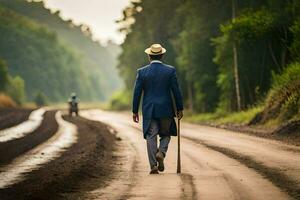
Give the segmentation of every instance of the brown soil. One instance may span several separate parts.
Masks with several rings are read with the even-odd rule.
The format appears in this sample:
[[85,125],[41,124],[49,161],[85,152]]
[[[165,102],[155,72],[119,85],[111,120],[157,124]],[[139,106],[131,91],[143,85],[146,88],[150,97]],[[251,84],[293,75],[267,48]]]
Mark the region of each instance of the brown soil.
[[300,190],[296,182],[292,180],[287,176],[279,171],[278,169],[274,168],[270,168],[265,166],[261,163],[256,161],[249,156],[242,155],[232,150],[214,145],[210,145],[198,140],[192,139],[194,138],[187,138],[192,141],[198,143],[223,154],[238,161],[246,166],[255,170],[264,177],[268,179],[274,184],[283,190],[287,193],[292,197],[296,199],[300,198]]
[[0,130],[14,126],[28,119],[29,116],[32,111],[32,109],[28,109],[12,108],[1,108],[0,111]]
[[295,146],[300,146],[300,139],[299,122],[295,123],[284,125],[276,129],[267,129],[263,127],[259,126],[236,125],[229,124],[225,125],[209,125],[214,127],[226,129],[232,131],[239,132],[264,138],[272,139],[284,142],[288,144],[297,145]]
[[275,134],[284,135],[296,135],[296,133],[299,138],[300,136],[300,120],[293,120],[295,121],[291,121],[285,124],[284,124],[278,128],[274,131]]
[[292,121],[291,123],[287,123],[282,125],[283,126],[277,127],[267,128],[262,125],[258,125],[242,124],[230,124],[232,123],[224,124],[219,124],[208,122],[210,123],[195,123],[201,125],[218,128],[229,130],[235,132],[243,133],[254,136],[264,138],[276,140],[289,144],[293,145],[300,146],[300,122],[298,121]]
[[28,199],[32,200],[39,199],[83,199],[85,192],[95,189],[104,185],[109,178],[113,170],[112,164],[116,158],[112,156],[116,140],[115,136],[110,133],[108,127],[102,123],[90,121],[79,117],[72,118],[65,115],[65,119],[77,125],[79,136],[77,143],[73,145],[58,158],[50,162],[41,168],[30,173],[25,181],[18,183],[7,189],[0,190],[0,195],[2,200],[15,199]]
[[55,134],[58,128],[58,125],[55,119],[55,115],[56,111],[47,111],[44,116],[44,118],[41,124],[36,130],[31,133],[30,133],[24,137],[13,140],[6,142],[0,142],[0,165],[3,165],[8,163],[18,156],[30,150],[39,144],[47,140]]

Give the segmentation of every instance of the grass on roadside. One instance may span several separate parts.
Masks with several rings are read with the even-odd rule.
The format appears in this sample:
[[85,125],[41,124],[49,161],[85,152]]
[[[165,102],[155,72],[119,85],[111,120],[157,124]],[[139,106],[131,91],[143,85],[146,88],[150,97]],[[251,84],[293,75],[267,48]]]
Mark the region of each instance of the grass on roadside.
[[204,123],[223,124],[247,124],[258,112],[262,111],[262,107],[254,107],[247,110],[239,112],[229,113],[223,114],[225,113],[211,113],[191,114],[187,114],[187,116],[185,116],[185,120],[189,122],[196,123]]

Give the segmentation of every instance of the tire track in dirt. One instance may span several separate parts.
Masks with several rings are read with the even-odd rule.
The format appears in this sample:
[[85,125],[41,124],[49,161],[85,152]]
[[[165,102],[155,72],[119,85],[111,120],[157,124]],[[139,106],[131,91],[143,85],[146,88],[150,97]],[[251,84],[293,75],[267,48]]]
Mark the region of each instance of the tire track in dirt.
[[[122,184],[129,186],[125,193],[123,189],[115,191],[113,195],[109,194],[106,196],[99,197],[98,199],[116,199],[111,197],[114,196],[119,195],[121,199],[161,199],[159,198],[168,199],[180,199],[181,190],[180,186],[182,182],[180,176],[175,173],[174,165],[166,170],[162,175],[149,175],[149,167],[144,141],[140,132],[136,129],[130,126],[130,124],[121,117],[120,119],[118,115],[111,117],[105,113],[89,111],[82,111],[81,114],[89,119],[98,120],[111,126],[117,131],[119,136],[121,136],[127,146],[132,146],[133,144],[133,149],[131,157],[133,158],[136,156],[137,163],[133,170],[134,174],[134,180],[127,180]],[[128,155],[127,152],[123,152],[123,154]]]
[[5,142],[0,142],[0,166],[2,166],[9,163],[14,159],[19,156],[29,151],[37,146],[42,143],[46,141],[50,138],[57,132],[58,128],[58,124],[55,118],[56,111],[47,111],[44,116],[44,118],[41,124],[37,129],[23,137]]
[[45,109],[41,108],[32,112],[27,120],[17,125],[6,129],[0,130],[0,142],[5,142],[20,138],[21,138],[32,132],[41,125],[42,119],[43,121],[43,116],[45,112]]
[[197,200],[197,191],[195,187],[194,180],[193,181],[194,177],[190,174],[186,173],[182,173],[181,175],[180,173],[181,181],[182,181],[181,190],[182,190],[181,197],[182,200],[188,199],[193,200]]
[[27,120],[30,114],[33,110],[34,109],[29,109],[11,108],[1,108],[0,111],[0,130],[1,130],[12,127],[21,123]]
[[205,146],[213,150],[221,153],[229,157],[238,161],[242,164],[256,171],[275,185],[280,188],[284,191],[290,196],[295,199],[300,199],[300,189],[297,182],[293,180],[292,180],[286,175],[282,173],[279,169],[275,168],[271,168],[266,166],[261,163],[256,161],[252,158],[250,156],[242,155],[232,150],[209,144],[205,143],[205,141],[197,140],[194,139],[196,138],[183,137],[189,140]]
[[[198,196],[197,191],[195,186],[194,181],[195,178],[189,173],[182,173],[184,174],[180,174],[180,175],[182,182],[181,188],[182,192],[181,195],[181,199],[198,199]],[[241,189],[241,187],[238,187],[236,186],[240,184],[235,180],[233,179],[229,176],[230,175],[224,174],[222,176],[225,181],[226,179],[226,183],[232,188],[232,191],[236,191],[232,194],[235,194],[235,199],[251,199],[247,193],[247,188]],[[196,163],[197,165],[202,166],[197,160],[196,158],[185,152],[184,151],[185,154],[191,161]],[[135,130],[141,131],[141,128],[137,127],[138,126],[131,125],[131,127],[137,129]]]
[[244,134],[210,127],[206,127],[192,124],[183,123],[182,132],[182,136],[185,137],[186,136],[193,140],[200,140],[205,143],[211,145],[220,147],[232,150],[242,155],[249,156],[253,158],[257,162],[261,163],[270,168],[278,168],[281,172],[285,174],[298,183],[300,188],[300,155],[299,153],[300,147],[295,146],[286,144],[282,142],[251,136]]
[[[96,119],[108,124],[122,132],[127,138],[128,143],[132,142],[138,148],[138,164],[135,175],[138,176],[136,183],[132,184],[129,191],[122,196],[127,199],[229,199],[253,199],[257,200],[290,199],[290,197],[280,188],[253,169],[233,158],[220,152],[203,145],[194,142],[183,137],[182,144],[182,171],[185,173],[181,175],[176,175],[176,153],[175,148],[176,142],[176,138],[172,139],[166,160],[166,172],[159,175],[148,175],[148,165],[146,149],[142,139],[141,130],[137,124],[133,125],[130,115],[111,112],[90,110],[83,113],[89,118]],[[237,144],[240,138],[233,135],[223,136],[226,140],[218,140],[221,144],[235,140]],[[241,144],[255,142],[255,137],[241,142]],[[200,126],[193,132],[196,138],[196,132],[203,131]],[[183,126],[182,132],[191,131]],[[210,136],[217,138],[218,134]],[[265,151],[270,150],[266,147]]]
[[[128,134],[124,134],[123,132],[119,132],[119,127],[116,128],[109,125],[110,131],[116,133],[116,137],[119,138],[119,144],[117,149],[115,153],[119,158],[116,164],[116,168],[110,183],[105,187],[99,188],[95,190],[90,192],[86,195],[86,199],[118,199],[123,200],[133,198],[136,196],[132,194],[132,190],[137,184],[138,175],[136,170],[139,168],[138,163],[139,158],[138,157],[138,149]],[[92,116],[85,112],[82,112],[83,116],[90,120],[102,121],[97,118]]]
[[136,183],[136,175],[135,170],[137,167],[138,160],[136,154],[137,150],[133,144],[128,145],[126,137],[119,135],[116,130],[109,126],[107,126],[109,130],[116,138],[118,142],[112,154],[114,158],[112,165],[114,169],[112,175],[111,173],[109,184],[108,182],[102,187],[100,187],[88,192],[84,197],[84,199],[94,200],[99,199],[128,199],[130,196],[130,192]]
[[[181,176],[180,177],[181,181],[181,194],[180,199],[187,199],[196,200],[197,198],[197,191],[195,187],[193,179],[195,178],[190,174],[188,173],[182,173],[177,175]],[[131,125],[129,126],[141,132],[142,130],[141,128],[134,125]]]
[[184,150],[184,155],[194,162],[193,163],[199,166],[195,171],[190,167],[186,169],[189,174],[193,174],[194,178],[194,183],[198,191],[198,198],[227,199],[264,199],[262,200],[269,199],[289,199],[289,197],[278,187],[274,185],[254,170],[248,167],[236,160],[213,149],[211,149],[205,146],[183,138],[184,144],[188,144],[192,148]]
[[[131,145],[132,149],[133,149],[132,153],[130,157],[133,157],[133,161],[132,162],[130,171],[127,171],[128,174],[130,178],[129,177],[127,188],[122,194],[120,197],[115,199],[130,199],[132,197],[131,194],[134,187],[137,183],[137,180],[136,175],[137,177],[136,171],[135,171],[138,166],[138,157],[136,156],[138,151],[136,147],[132,144]],[[123,183],[124,185],[124,182]]]
[[71,118],[66,115],[65,119],[74,124],[78,127],[78,139],[76,143],[61,152],[60,156],[39,167],[39,168],[26,174],[26,179],[9,187],[4,189],[0,189],[1,200],[30,199],[80,199],[84,197],[88,191],[91,191],[99,187],[103,187],[109,179],[113,172],[112,161],[116,162],[117,158],[113,157],[112,153],[115,147],[114,146],[116,139],[114,135],[109,132],[109,127],[98,122],[89,121],[82,118]]
[[59,124],[59,128],[56,134],[48,140],[46,142],[42,143],[33,149],[15,159],[12,163],[1,168],[0,169],[0,188],[3,189],[15,184],[25,179],[24,174],[32,171],[41,167],[41,165],[48,163],[52,160],[59,157],[61,154],[63,152],[77,141],[77,131],[75,126],[65,121],[61,118],[61,113],[57,111],[55,118]]
[[[218,190],[218,188],[226,188],[227,192],[225,194],[223,191],[222,195],[217,192],[215,193],[217,194],[212,194],[212,191],[206,192],[200,191],[199,195],[197,195],[197,190],[196,190],[195,195],[195,199],[202,199],[202,195],[204,199],[205,199],[209,197],[209,199],[218,199],[222,197],[222,198],[227,199],[241,199],[246,200],[251,199],[250,196],[247,191],[248,189],[244,187],[241,187],[241,183],[232,178],[232,177],[221,170],[214,167],[207,163],[205,164],[197,160],[195,156],[188,152],[183,152],[185,156],[191,160],[195,164],[199,166],[200,170],[206,171],[212,173],[210,172],[214,172],[211,174],[219,174],[217,175],[218,176],[214,175],[210,178],[210,183],[207,184],[216,185],[215,189]],[[194,181],[198,181],[201,182],[201,180],[197,180],[197,178],[193,177],[193,184],[195,188],[196,189],[196,187]],[[196,174],[195,172],[189,172],[191,173]],[[202,177],[205,179],[207,178]],[[199,187],[199,182],[198,185]]]

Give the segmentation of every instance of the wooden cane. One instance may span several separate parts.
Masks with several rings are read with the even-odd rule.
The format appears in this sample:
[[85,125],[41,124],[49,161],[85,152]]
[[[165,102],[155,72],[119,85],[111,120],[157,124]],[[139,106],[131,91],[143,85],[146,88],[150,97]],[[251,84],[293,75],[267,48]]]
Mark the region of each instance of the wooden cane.
[[180,148],[180,120],[178,117],[177,122],[178,125],[177,130],[178,144],[178,148],[177,163],[177,173],[180,174],[181,172],[181,163]]

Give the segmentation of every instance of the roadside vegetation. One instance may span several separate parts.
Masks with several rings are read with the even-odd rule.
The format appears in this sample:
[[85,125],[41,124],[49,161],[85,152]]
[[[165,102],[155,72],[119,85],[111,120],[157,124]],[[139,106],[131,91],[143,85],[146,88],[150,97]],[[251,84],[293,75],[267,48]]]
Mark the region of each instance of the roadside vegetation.
[[272,87],[267,96],[263,112],[259,115],[258,120],[259,122],[263,123],[271,119],[275,119],[279,121],[284,122],[291,120],[295,120],[300,119],[300,63],[294,63],[284,69],[282,74],[278,75],[274,75]]
[[197,123],[210,124],[219,125],[223,124],[232,125],[238,125],[236,124],[242,125],[240,124],[245,125],[249,123],[258,113],[262,111],[262,107],[260,106],[256,106],[258,107],[251,108],[247,110],[238,112],[224,113],[216,113],[218,112],[212,113],[207,113],[193,114],[189,112],[186,113],[185,120],[189,122]]
[[1,94],[0,92],[0,108],[4,108],[15,107],[16,105],[16,103],[8,96],[4,94]]
[[187,113],[187,121],[199,123],[231,124],[247,124],[254,125],[256,124],[270,126],[274,126],[294,121],[300,120],[300,63],[295,63],[285,68],[282,74],[273,74],[273,79],[271,88],[266,96],[266,98],[261,105],[239,112],[221,113],[222,112],[195,114]]
[[274,131],[281,134],[291,134],[299,136],[300,132],[300,63],[295,63],[290,65],[284,69],[282,74],[278,75],[273,75],[273,83],[271,88],[266,98],[263,109],[262,111],[257,113],[255,117],[249,122],[249,125],[262,125],[268,127],[273,127],[278,128]]
[[121,45],[123,49],[118,67],[125,81],[125,87],[123,95],[114,96],[111,102],[113,108],[127,109],[130,105],[130,98],[126,97],[131,95],[137,68],[147,65],[148,61],[143,52],[146,47],[153,43],[161,43],[168,51],[163,61],[175,66],[183,93],[186,111],[186,120],[198,123],[229,124],[258,125],[277,127],[295,120],[299,120],[299,87],[300,73],[299,69],[300,51],[300,1],[271,0],[221,1],[190,0],[186,1],[175,0],[166,0],[162,2],[158,0],[144,0],[139,2],[134,2],[124,10],[124,16],[119,22],[121,29],[126,35],[125,42]]
[[15,107],[18,103],[19,105],[25,102],[25,92],[24,83],[23,79],[18,76],[13,77],[9,74],[7,65],[5,61],[0,59],[0,108],[7,107]]
[[111,98],[108,107],[112,110],[128,110],[130,109],[130,105],[131,99],[132,98],[130,93],[124,90],[123,90],[116,92]]
[[34,101],[37,106],[44,106],[48,104],[48,102],[47,98],[44,93],[40,92],[38,92],[35,97]]

